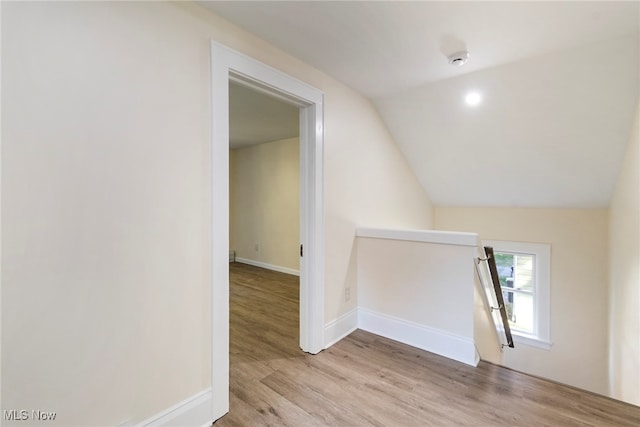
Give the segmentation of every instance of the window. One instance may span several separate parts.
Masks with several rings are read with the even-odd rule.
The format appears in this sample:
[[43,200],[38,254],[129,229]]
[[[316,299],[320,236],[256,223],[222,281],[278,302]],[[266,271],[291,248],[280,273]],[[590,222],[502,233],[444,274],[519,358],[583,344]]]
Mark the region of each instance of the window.
[[515,342],[547,349],[551,347],[549,325],[550,287],[550,245],[546,244],[500,241],[483,241],[483,245],[493,247],[500,284],[512,334]]

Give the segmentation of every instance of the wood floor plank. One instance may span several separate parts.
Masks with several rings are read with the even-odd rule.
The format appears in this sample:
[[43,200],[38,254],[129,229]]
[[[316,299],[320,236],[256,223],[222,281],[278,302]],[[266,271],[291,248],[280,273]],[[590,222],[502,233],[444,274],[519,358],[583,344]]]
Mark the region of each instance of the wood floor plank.
[[[231,385],[231,394],[230,405],[237,409],[238,417],[234,417],[230,420],[232,424],[237,424],[247,426],[258,426],[271,425],[296,427],[301,425],[322,426],[298,405],[293,403],[281,394],[264,385],[253,376],[251,380],[242,384],[251,384],[251,387],[238,387],[239,382]],[[246,362],[240,369],[248,367]],[[238,374],[237,370],[230,375]]]
[[310,355],[301,351],[298,344],[299,314],[299,286],[297,277],[233,262],[230,267],[230,412],[214,423],[215,427],[226,426],[373,426],[377,427],[452,426],[640,426],[640,408],[570,387],[526,375],[498,366],[483,362],[476,368],[359,330],[317,355]]

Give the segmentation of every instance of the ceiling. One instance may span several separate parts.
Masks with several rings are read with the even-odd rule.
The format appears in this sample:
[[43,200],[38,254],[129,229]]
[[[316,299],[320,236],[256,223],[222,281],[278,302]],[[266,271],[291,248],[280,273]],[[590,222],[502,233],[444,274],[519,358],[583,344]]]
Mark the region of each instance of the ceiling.
[[[321,1],[200,2],[207,8],[343,82],[371,99],[432,201],[441,206],[607,207],[627,144],[638,99],[638,35],[640,19],[640,2],[325,2]],[[469,62],[460,68],[449,65],[446,56],[462,48],[470,52]],[[483,102],[475,108],[468,108],[461,99],[470,88],[482,92]]]
[[299,133],[299,108],[295,106],[237,83],[229,83],[229,124],[230,148],[235,149],[247,146],[297,137]]
[[[427,193],[436,205],[446,206],[573,207],[607,207],[612,195],[629,138],[638,99],[638,38],[625,37],[520,61],[415,88],[410,92],[378,99],[376,105]],[[463,100],[469,91],[482,93],[481,105],[470,107]]]

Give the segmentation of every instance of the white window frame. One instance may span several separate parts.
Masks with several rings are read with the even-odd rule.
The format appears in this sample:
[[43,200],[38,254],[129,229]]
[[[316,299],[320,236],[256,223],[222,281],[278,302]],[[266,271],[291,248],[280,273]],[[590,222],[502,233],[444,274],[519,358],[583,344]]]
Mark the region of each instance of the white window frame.
[[530,334],[521,331],[511,330],[514,342],[531,346],[547,350],[550,350],[552,343],[550,337],[550,296],[551,248],[550,244],[493,240],[483,240],[483,246],[491,246],[495,252],[506,253],[531,255],[535,255],[534,278],[534,289],[533,296],[534,306],[533,310],[534,314],[534,332]]

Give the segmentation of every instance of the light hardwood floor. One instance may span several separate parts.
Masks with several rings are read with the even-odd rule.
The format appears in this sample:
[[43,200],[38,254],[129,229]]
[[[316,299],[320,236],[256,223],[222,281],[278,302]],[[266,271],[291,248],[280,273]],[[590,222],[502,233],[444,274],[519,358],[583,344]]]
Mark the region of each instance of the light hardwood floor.
[[215,427],[230,426],[500,426],[640,426],[640,408],[572,388],[536,378],[483,362],[475,368],[362,331],[357,331],[318,355],[309,355],[300,351],[298,345],[298,277],[236,263],[230,266],[230,412],[214,423]]

